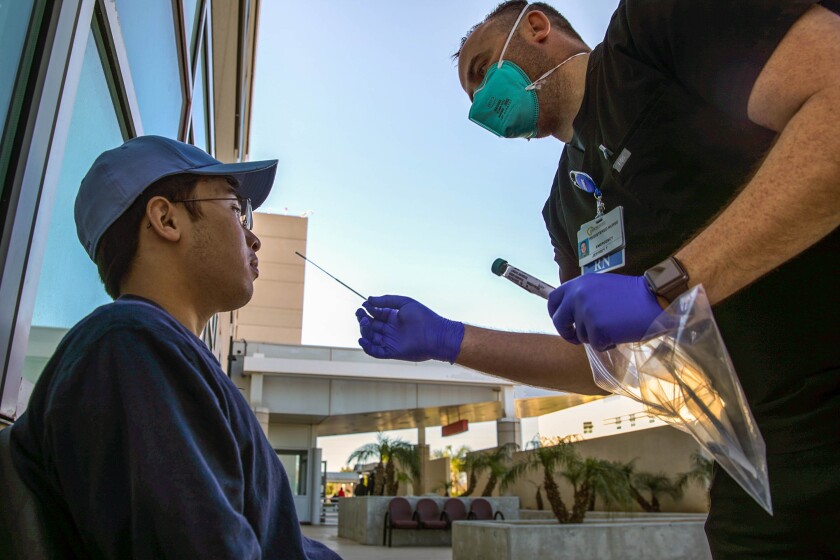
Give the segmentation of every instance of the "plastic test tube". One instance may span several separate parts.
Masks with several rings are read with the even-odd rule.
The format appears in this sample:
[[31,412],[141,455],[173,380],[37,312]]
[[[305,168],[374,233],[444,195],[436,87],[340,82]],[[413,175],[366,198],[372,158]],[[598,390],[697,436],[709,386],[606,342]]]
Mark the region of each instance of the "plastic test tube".
[[497,275],[505,278],[529,292],[541,296],[546,300],[555,288],[509,264],[505,259],[497,258],[493,263],[491,267],[492,272]]

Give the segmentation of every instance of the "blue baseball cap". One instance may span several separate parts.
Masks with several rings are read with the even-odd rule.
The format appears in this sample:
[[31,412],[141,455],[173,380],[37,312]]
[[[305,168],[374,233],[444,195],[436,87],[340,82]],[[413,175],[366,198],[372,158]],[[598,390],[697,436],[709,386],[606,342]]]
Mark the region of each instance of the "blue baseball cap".
[[78,237],[90,258],[94,260],[99,241],[107,230],[151,184],[167,176],[185,173],[209,176],[234,176],[239,182],[240,186],[238,190],[242,198],[249,198],[254,209],[260,206],[266,199],[272,187],[277,167],[277,160],[224,164],[195,146],[159,136],[148,135],[131,139],[120,146],[102,153],[95,161],[83,179],[76,198],[74,212]]

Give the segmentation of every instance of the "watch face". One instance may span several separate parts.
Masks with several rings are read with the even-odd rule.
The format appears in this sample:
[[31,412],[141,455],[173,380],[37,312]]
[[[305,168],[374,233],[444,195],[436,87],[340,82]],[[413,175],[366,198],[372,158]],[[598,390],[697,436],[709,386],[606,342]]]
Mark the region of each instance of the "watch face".
[[671,261],[667,261],[670,266],[666,266],[660,270],[659,274],[655,281],[658,286],[667,286],[678,281],[682,280],[684,275]]
[[688,276],[677,261],[672,257],[649,269],[645,274],[653,288],[654,292],[667,298],[672,295],[669,293],[676,288],[685,288],[687,284]]

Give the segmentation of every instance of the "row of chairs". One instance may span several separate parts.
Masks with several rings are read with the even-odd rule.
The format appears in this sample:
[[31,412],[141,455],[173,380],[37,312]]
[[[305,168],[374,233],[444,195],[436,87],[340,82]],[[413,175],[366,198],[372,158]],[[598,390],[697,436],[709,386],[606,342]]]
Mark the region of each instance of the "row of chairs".
[[491,504],[486,499],[478,498],[471,500],[469,512],[464,502],[456,498],[451,498],[445,501],[441,512],[435,500],[428,498],[423,498],[418,501],[414,511],[406,498],[395,497],[389,503],[384,522],[383,541],[383,546],[391,547],[393,529],[426,529],[449,530],[454,521],[467,520],[492,520],[505,517],[500,510],[494,513]]

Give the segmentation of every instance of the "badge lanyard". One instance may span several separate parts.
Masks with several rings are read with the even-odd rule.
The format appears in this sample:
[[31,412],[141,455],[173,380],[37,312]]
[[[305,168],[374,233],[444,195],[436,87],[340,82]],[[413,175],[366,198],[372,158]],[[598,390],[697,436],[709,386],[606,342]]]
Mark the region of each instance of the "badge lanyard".
[[602,192],[590,175],[579,171],[570,171],[569,175],[572,182],[576,187],[594,196],[596,203],[596,215],[594,219],[583,224],[577,232],[577,251],[582,274],[595,273],[602,273],[623,267],[625,263],[625,238],[623,214],[623,207],[619,206],[606,213]]

